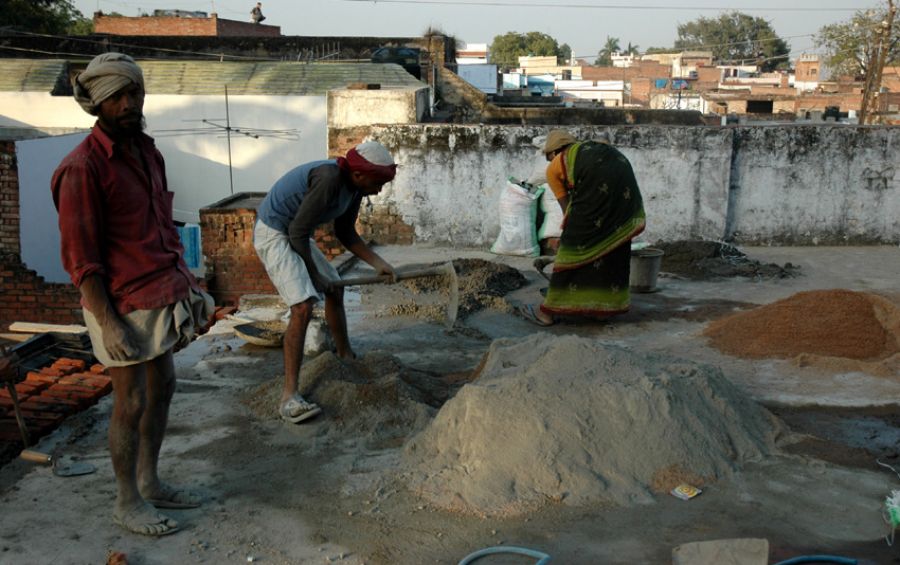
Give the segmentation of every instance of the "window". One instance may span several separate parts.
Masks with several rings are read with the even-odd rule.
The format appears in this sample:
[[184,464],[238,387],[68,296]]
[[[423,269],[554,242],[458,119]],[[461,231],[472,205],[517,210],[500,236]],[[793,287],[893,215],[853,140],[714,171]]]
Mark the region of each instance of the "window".
[[818,71],[817,72],[817,68],[813,67],[808,71],[808,75],[811,76],[816,76]]

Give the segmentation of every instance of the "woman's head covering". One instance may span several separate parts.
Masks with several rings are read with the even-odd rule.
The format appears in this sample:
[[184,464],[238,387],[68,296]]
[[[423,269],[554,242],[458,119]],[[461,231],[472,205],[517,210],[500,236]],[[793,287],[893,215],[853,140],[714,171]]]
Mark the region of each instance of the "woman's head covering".
[[123,88],[133,83],[144,89],[143,75],[140,68],[130,56],[120,53],[104,53],[94,58],[88,65],[85,70],[73,78],[74,96],[76,100],[85,111],[92,115],[97,115],[99,105],[105,100]]
[[378,182],[385,183],[390,182],[395,177],[397,166],[389,152],[383,145],[375,141],[369,141],[358,145],[347,153],[345,157],[337,158],[338,165],[341,169],[350,172],[361,172]]
[[547,137],[543,148],[543,152],[545,155],[569,145],[576,143],[578,141],[566,131],[557,129],[550,131]]

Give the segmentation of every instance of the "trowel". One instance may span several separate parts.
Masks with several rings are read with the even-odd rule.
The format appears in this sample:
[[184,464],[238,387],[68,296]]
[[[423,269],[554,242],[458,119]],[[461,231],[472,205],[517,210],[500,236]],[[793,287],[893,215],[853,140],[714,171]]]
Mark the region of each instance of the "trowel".
[[75,460],[70,456],[53,457],[53,455],[28,449],[20,452],[20,458],[27,461],[38,463],[46,465],[51,465],[54,475],[63,477],[76,476],[90,474],[96,471],[96,467],[89,463]]
[[[449,302],[447,306],[445,323],[448,328],[452,328],[457,318],[459,303],[459,292],[457,275],[453,263],[449,261],[441,265],[434,267],[405,270],[399,268],[396,272],[396,281],[425,277],[443,277],[448,283]],[[364,276],[347,278],[334,282],[333,285],[339,287],[389,283],[391,278],[387,275],[370,275]]]

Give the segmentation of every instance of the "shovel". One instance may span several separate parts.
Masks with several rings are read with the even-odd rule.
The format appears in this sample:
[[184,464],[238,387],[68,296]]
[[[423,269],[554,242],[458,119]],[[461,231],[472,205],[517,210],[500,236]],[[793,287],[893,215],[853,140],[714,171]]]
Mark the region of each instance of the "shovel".
[[[447,262],[442,265],[428,268],[405,270],[396,271],[396,281],[425,277],[444,277],[448,282],[449,301],[446,311],[446,327],[452,328],[457,318],[459,303],[459,294],[457,274],[452,262]],[[337,287],[355,286],[384,283],[390,283],[390,275],[370,275],[364,276],[347,278],[331,283]]]
[[74,460],[69,456],[64,456],[57,458],[49,454],[27,449],[21,452],[20,457],[24,460],[37,463],[51,465],[54,475],[64,477],[84,475],[94,473],[97,467],[89,463]]

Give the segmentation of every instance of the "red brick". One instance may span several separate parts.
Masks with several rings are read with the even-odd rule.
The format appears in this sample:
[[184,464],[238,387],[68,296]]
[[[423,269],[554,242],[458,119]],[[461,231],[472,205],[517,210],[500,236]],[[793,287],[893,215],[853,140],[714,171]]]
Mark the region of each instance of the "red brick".
[[86,370],[87,364],[84,360],[78,359],[64,358],[60,358],[55,361],[53,365],[54,367],[63,366],[67,366],[74,367],[77,371],[81,371]]
[[57,368],[46,367],[42,368],[40,372],[45,375],[50,376],[61,377],[67,374]]
[[31,371],[27,374],[25,382],[36,383],[45,383],[51,385],[57,383],[60,377],[47,375],[40,373]]

